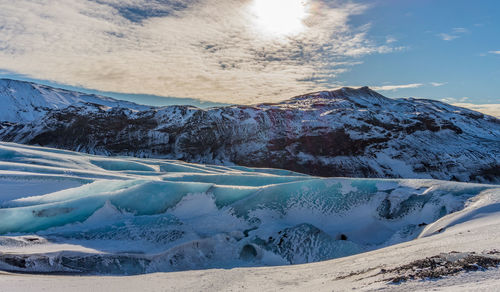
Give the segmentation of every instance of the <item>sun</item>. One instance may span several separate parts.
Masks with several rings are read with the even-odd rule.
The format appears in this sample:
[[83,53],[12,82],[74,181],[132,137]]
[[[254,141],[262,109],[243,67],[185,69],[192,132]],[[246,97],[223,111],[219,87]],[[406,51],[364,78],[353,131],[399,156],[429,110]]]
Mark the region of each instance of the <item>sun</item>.
[[298,34],[305,29],[304,21],[308,14],[308,0],[253,0],[250,7],[252,15],[253,15],[255,28],[259,31],[270,36],[288,36]]

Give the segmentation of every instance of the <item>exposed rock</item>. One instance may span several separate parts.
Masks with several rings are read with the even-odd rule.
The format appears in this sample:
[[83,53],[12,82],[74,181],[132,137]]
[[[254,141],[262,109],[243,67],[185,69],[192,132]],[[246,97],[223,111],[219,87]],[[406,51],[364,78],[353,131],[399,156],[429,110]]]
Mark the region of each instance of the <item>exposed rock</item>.
[[436,279],[457,274],[461,272],[476,271],[496,267],[500,264],[500,258],[492,256],[493,253],[488,253],[484,255],[477,255],[473,253],[465,253],[451,252],[446,254],[442,254],[435,256],[412,262],[406,265],[387,270],[385,269],[380,272],[385,273],[393,273],[396,275],[385,280],[398,284],[399,283],[410,280]]
[[[35,120],[23,119],[25,112],[15,121],[7,121],[0,124],[0,140],[67,149],[96,154],[170,158],[202,163],[235,164],[246,166],[280,168],[320,176],[430,178],[459,181],[500,182],[500,122],[496,118],[433,100],[409,99],[389,99],[363,86],[359,89],[348,88],[302,95],[280,103],[249,106],[233,106],[204,109],[187,106],[172,106],[160,108],[133,106],[106,99],[100,102],[98,97],[78,95],[74,102],[69,97],[66,105],[51,109],[45,105],[43,113],[38,112]],[[25,100],[24,95],[29,94],[33,96],[54,92],[61,94],[57,89],[39,88],[32,84],[25,91],[15,94],[7,89],[0,91],[0,101]],[[25,105],[23,111],[36,111]],[[0,116],[0,121],[8,119]]]

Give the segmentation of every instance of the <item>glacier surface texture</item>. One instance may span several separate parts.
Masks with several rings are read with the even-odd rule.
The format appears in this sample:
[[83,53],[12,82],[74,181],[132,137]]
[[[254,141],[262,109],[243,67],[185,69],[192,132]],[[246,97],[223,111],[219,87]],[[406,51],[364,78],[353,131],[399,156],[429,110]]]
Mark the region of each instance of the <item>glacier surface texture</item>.
[[494,185],[450,182],[427,179],[372,179],[320,178],[283,170],[194,164],[173,160],[109,157],[102,157],[68,151],[0,142],[0,269],[31,272],[62,272],[94,274],[134,274],[195,269],[296,264],[326,260],[355,254],[399,243],[441,231],[431,227],[441,218],[469,208],[484,195],[499,196],[499,187]]

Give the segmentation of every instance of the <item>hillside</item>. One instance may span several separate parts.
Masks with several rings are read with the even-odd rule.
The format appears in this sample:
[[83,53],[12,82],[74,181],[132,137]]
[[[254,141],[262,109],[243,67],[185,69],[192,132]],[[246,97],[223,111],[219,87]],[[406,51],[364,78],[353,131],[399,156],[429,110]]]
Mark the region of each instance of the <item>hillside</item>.
[[[67,107],[48,109],[35,118],[19,121],[7,115],[1,117],[4,127],[0,132],[0,140],[26,144],[47,146],[96,154],[179,159],[190,162],[280,168],[319,176],[417,178],[431,178],[447,180],[485,182],[498,182],[500,178],[500,120],[474,111],[432,100],[412,99],[389,99],[365,87],[357,89],[348,88],[299,96],[280,103],[248,106],[232,106],[203,109],[187,106],[174,106],[142,109],[115,101],[105,106],[96,102],[74,103]],[[35,90],[28,93],[17,90],[18,95],[0,95],[0,99],[22,100],[26,96],[36,99],[43,97]],[[34,107],[21,107],[30,110]]]

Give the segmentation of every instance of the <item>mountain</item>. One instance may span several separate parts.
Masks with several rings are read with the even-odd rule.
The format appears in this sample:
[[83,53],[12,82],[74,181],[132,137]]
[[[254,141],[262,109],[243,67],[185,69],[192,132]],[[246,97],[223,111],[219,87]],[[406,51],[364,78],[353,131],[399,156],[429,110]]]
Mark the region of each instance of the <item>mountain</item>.
[[[232,106],[204,109],[188,106],[173,106],[153,108],[139,108],[115,100],[92,96],[100,102],[75,102],[66,107],[46,106],[42,114],[30,120],[10,119],[14,112],[0,116],[3,126],[0,132],[0,140],[5,141],[54,147],[96,154],[167,158],[202,163],[279,168],[320,176],[391,178],[430,178],[461,181],[500,182],[500,120],[474,111],[433,100],[415,99],[389,99],[366,87],[357,89],[347,88],[301,95],[279,103],[245,106]],[[41,92],[36,85],[28,84],[32,89],[12,92],[9,86],[5,87],[0,95],[1,102],[23,100],[28,96],[34,100],[62,92],[45,86]],[[70,96],[82,96],[82,94],[64,91]],[[28,105],[26,115],[36,108]],[[103,101],[111,102],[104,106]]]
[[32,122],[41,118],[52,110],[63,109],[72,106],[83,106],[91,104],[96,104],[109,107],[124,107],[137,110],[146,110],[151,107],[136,104],[131,102],[117,100],[107,97],[59,89],[34,83],[7,79],[0,79],[0,98],[2,106],[0,108],[0,121],[17,122],[15,123],[26,122]]

